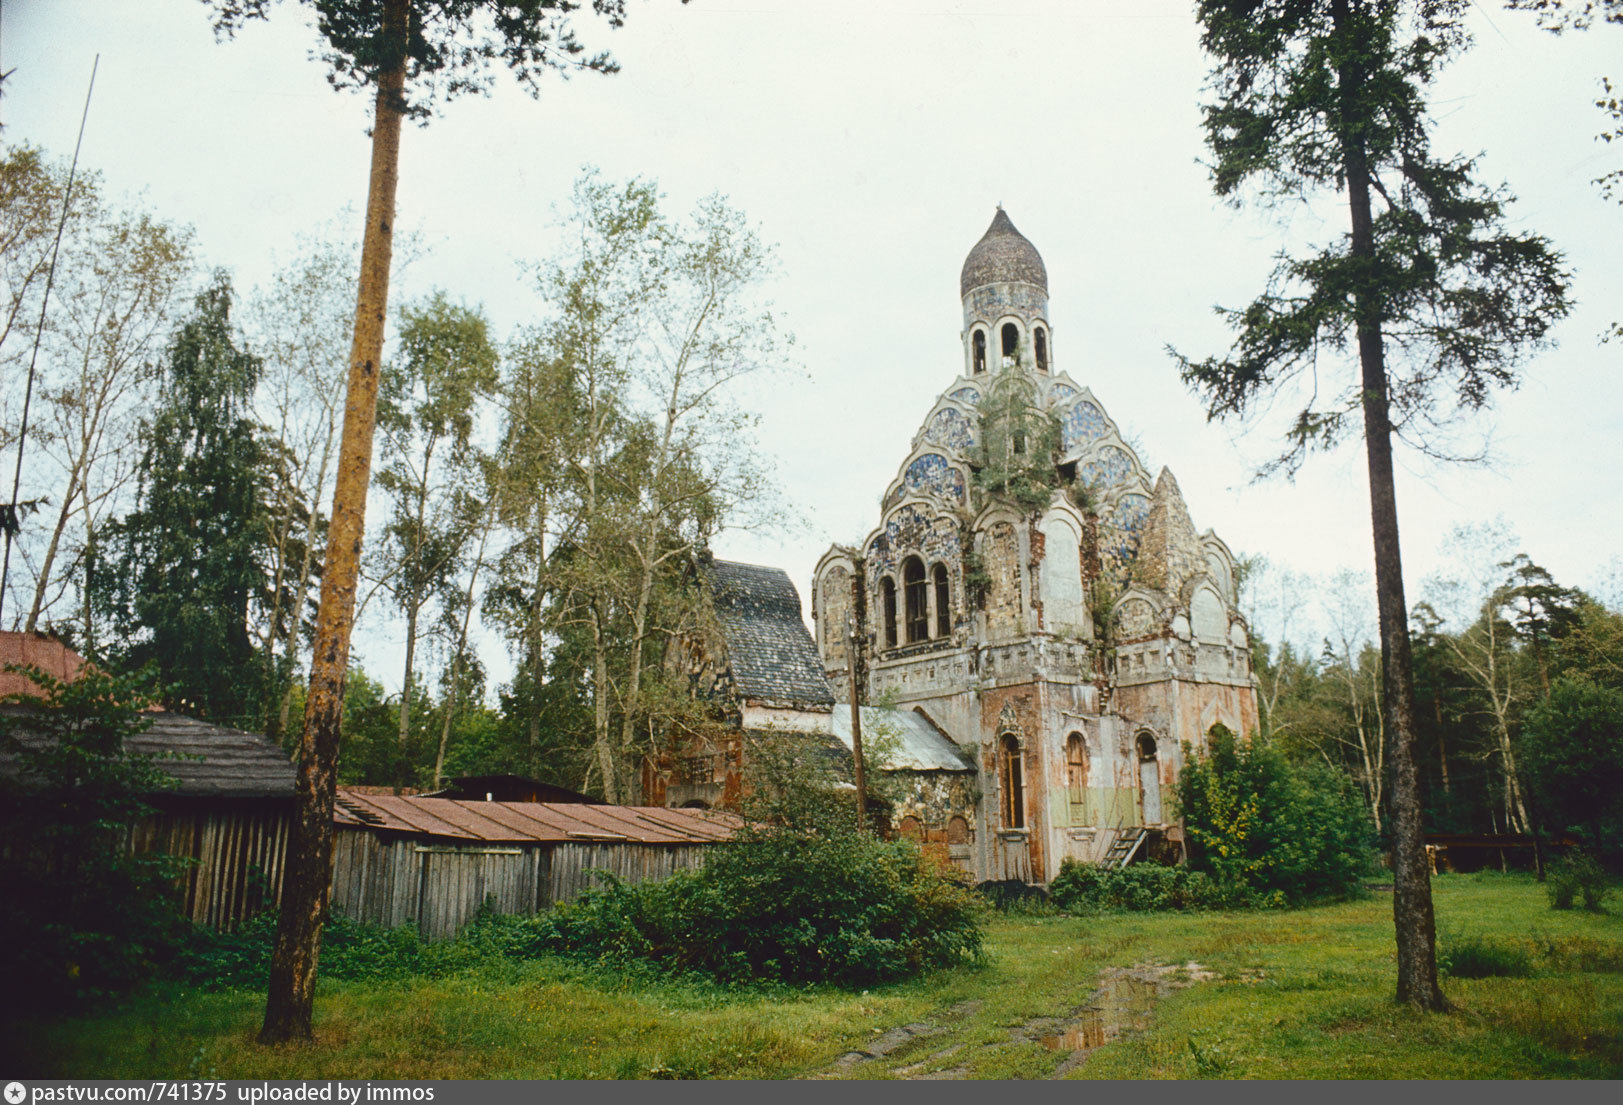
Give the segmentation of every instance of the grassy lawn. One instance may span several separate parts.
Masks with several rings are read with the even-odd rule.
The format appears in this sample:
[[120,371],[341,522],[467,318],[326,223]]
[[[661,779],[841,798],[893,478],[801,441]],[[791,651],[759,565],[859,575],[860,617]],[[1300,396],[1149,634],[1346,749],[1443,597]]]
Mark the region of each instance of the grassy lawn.
[[[1145,1028],[1094,1050],[1067,1078],[1623,1077],[1623,915],[1552,911],[1530,876],[1483,874],[1435,880],[1438,926],[1446,944],[1484,939],[1525,976],[1444,979],[1456,1013],[1424,1016],[1395,1006],[1390,893],[1343,905],[1276,913],[1011,917],[990,922],[987,964],[863,994],[828,990],[759,992],[615,977],[554,961],[498,965],[450,979],[403,984],[325,983],[317,1003],[317,1043],[266,1049],[253,1042],[264,1000],[260,994],[154,991],[98,1017],[0,1026],[24,1058],[16,1071],[36,1077],[359,1078],[917,1077],[942,1072],[969,1078],[1050,1078],[1068,1055],[1024,1038],[1032,1022],[1069,1018],[1089,1000],[1104,968],[1196,962],[1215,976],[1163,996]],[[929,1028],[882,1058],[837,1066],[838,1057],[901,1025]]]

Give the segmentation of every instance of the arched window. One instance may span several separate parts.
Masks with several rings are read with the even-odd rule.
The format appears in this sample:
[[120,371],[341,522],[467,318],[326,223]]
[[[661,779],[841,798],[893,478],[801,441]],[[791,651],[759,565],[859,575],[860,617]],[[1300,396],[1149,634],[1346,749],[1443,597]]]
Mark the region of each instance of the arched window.
[[911,643],[928,639],[928,597],[924,566],[919,557],[910,557],[903,563],[903,578],[905,599],[907,640]]
[[984,373],[986,369],[987,343],[985,330],[976,329],[973,334],[972,341],[973,373],[978,374]]
[[1013,323],[1005,323],[1001,330],[1002,357],[1007,361],[1017,357],[1019,333],[1017,326]]
[[924,842],[925,832],[922,822],[915,816],[909,815],[902,818],[897,827],[897,837],[913,840],[919,842]]
[[1046,331],[1041,327],[1037,327],[1034,332],[1034,349],[1037,371],[1045,373],[1049,371]]
[[1150,733],[1139,733],[1136,742],[1138,756],[1143,818],[1143,825],[1153,825],[1162,823],[1163,817],[1161,806],[1160,779],[1156,742]]
[[933,569],[933,584],[935,593],[936,613],[936,637],[947,637],[951,634],[952,618],[948,572],[944,564],[936,564]]
[[953,816],[947,823],[946,834],[948,845],[965,845],[971,843],[972,838],[968,821],[963,816]]
[[881,582],[881,601],[885,646],[893,648],[897,643],[896,615],[897,611],[895,581],[887,575]]
[[999,740],[1000,777],[1002,804],[1002,822],[1005,828],[1024,828],[1024,803],[1022,761],[1022,754],[1014,734],[1005,734]]
[[1068,736],[1066,748],[1066,775],[1071,825],[1087,824],[1086,794],[1088,767],[1085,741],[1080,733],[1073,732]]

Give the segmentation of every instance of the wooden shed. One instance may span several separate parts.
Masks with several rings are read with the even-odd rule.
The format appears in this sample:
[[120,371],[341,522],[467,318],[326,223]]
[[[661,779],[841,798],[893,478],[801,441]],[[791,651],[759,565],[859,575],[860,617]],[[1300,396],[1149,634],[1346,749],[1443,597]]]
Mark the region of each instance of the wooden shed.
[[[153,812],[134,827],[129,843],[135,853],[161,852],[191,860],[176,889],[183,912],[193,922],[227,930],[278,902],[294,800],[295,770],[285,753],[265,737],[173,713],[153,711],[147,729],[126,739],[125,746],[129,753],[156,757],[153,764],[175,779],[175,786],[142,796]],[[0,710],[23,723],[15,735],[23,743],[46,739],[27,730],[28,705],[4,705]],[[0,756],[0,776],[17,770],[12,757]]]
[[530,914],[572,899],[599,880],[594,872],[605,869],[630,884],[701,866],[708,848],[729,838],[740,823],[734,816],[695,810],[560,803],[477,801],[367,794],[338,789],[331,906],[353,920],[390,927],[414,921],[427,938],[449,937],[467,923],[488,897],[499,913]]

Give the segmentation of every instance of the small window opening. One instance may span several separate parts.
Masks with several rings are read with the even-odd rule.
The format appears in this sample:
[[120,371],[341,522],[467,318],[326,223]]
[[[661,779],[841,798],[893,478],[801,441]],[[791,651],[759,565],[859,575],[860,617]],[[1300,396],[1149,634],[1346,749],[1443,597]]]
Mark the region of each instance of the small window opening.
[[1012,452],[1017,455],[1023,455],[1026,451],[1026,435],[1024,430],[1018,429],[1012,433]]
[[985,331],[977,329],[974,333],[972,341],[973,351],[973,373],[982,375],[986,370],[987,344]]
[[896,610],[896,590],[894,580],[887,576],[881,582],[881,601],[885,643],[886,647],[894,648],[897,643]]
[[911,557],[903,564],[907,638],[910,643],[926,640],[928,636],[927,588],[923,563],[918,557]]
[[1022,755],[1014,734],[1005,734],[1000,740],[1001,764],[1002,818],[1005,828],[1024,828],[1024,809]]
[[1019,333],[1015,323],[1005,323],[1001,330],[1002,355],[1006,363],[1012,362],[1017,357]]
[[936,606],[936,636],[945,638],[950,635],[952,622],[948,571],[944,565],[938,563],[933,570],[933,578]]
[[1071,824],[1076,825],[1087,823],[1086,805],[1087,757],[1084,739],[1080,733],[1071,733],[1067,741],[1067,785]]
[[1045,373],[1049,371],[1047,344],[1045,330],[1040,327],[1035,330],[1034,347],[1037,371]]

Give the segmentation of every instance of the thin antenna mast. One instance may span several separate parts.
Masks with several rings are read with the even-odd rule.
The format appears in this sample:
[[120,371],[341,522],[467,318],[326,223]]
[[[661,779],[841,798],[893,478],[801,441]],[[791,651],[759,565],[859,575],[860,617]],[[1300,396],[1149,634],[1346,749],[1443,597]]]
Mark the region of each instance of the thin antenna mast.
[[3,626],[3,609],[9,582],[9,564],[14,536],[20,531],[20,511],[23,505],[19,502],[20,482],[27,435],[32,392],[36,375],[37,356],[44,328],[48,302],[53,285],[61,239],[70,207],[77,166],[99,61],[99,52],[95,57],[86,97],[53,247],[29,364],[18,442],[13,484],[10,503],[0,505],[0,527],[4,532],[4,556],[0,568],[0,626]]

